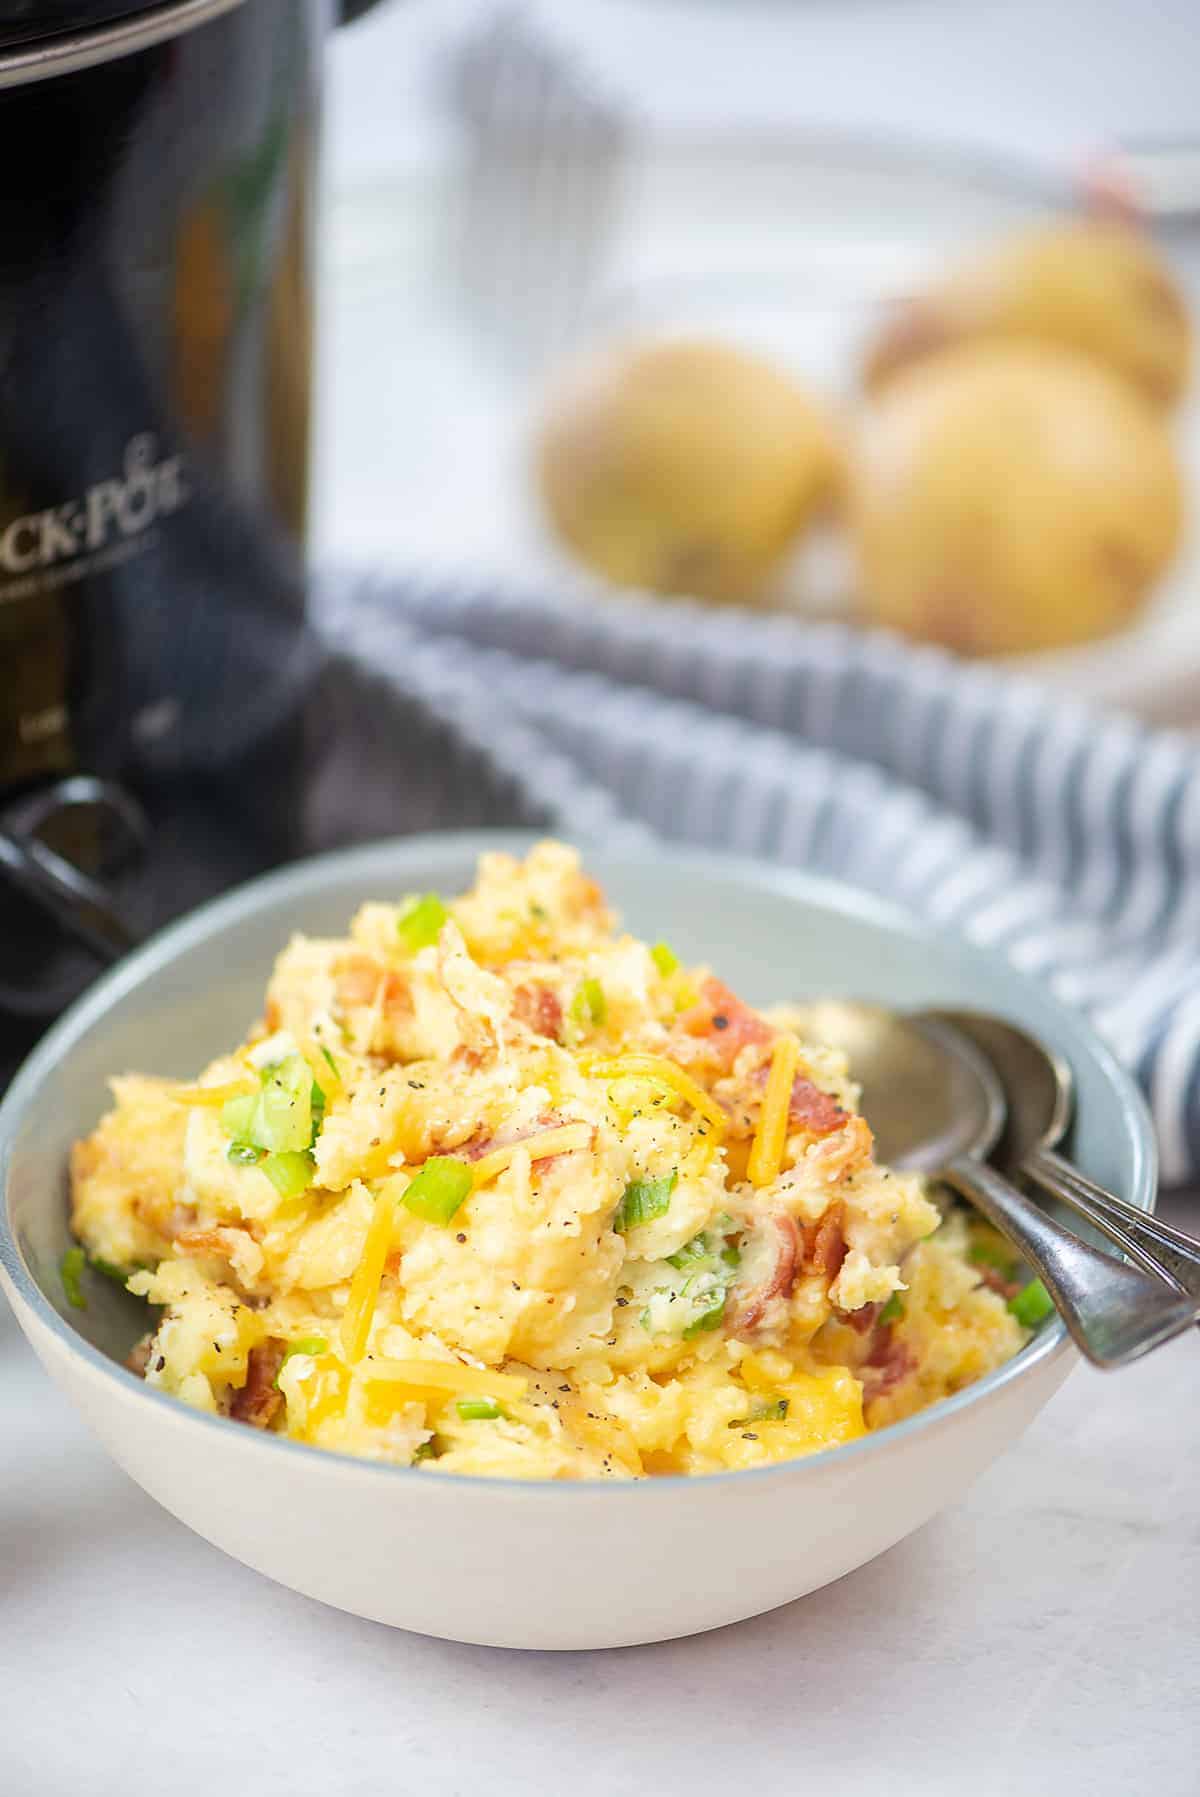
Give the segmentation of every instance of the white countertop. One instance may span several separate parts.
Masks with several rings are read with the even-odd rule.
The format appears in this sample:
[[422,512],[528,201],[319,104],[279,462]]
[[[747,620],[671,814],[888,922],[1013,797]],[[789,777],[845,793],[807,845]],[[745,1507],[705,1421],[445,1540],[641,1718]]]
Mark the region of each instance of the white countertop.
[[532,1654],[452,1645],[359,1621],[277,1587],[189,1533],[118,1472],[38,1366],[6,1310],[0,1317],[0,1425],[7,1471],[0,1494],[0,1789],[9,1797],[211,1797],[220,1790],[259,1797],[373,1797],[383,1791],[439,1797],[527,1797],[532,1790],[598,1797],[636,1790],[654,1797],[732,1790],[887,1791],[888,1797],[1062,1793],[1064,1797],[1192,1797],[1198,1786],[1200,1534],[1194,1495],[1200,1456],[1200,1341],[1192,1336],[1118,1376],[1078,1369],[1018,1447],[981,1479],[966,1501],[861,1571],[771,1615],[688,1641],[587,1655]]

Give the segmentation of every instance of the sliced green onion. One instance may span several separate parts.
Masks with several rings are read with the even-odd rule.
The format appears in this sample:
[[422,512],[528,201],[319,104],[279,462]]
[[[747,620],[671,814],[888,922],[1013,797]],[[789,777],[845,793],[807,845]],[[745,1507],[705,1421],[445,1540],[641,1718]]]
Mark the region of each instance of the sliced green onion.
[[128,1271],[101,1257],[91,1256],[88,1263],[94,1271],[124,1287],[130,1275]]
[[573,998],[570,1008],[570,1016],[577,1023],[583,1025],[589,1023],[601,1028],[607,1019],[607,1000],[599,980],[590,976],[582,981]]
[[665,942],[660,941],[651,947],[650,954],[656,968],[662,977],[666,978],[679,969],[681,964],[678,957]]
[[456,1157],[432,1157],[426,1162],[402,1195],[402,1202],[411,1213],[428,1222],[445,1225],[450,1222],[471,1191],[472,1177],[469,1167]]
[[249,1143],[258,1104],[258,1094],[246,1094],[228,1099],[221,1108],[220,1121],[223,1131],[237,1141]]
[[245,1139],[274,1153],[285,1153],[309,1149],[313,1139],[312,1095],[314,1084],[311,1071],[303,1058],[298,1054],[288,1056],[276,1066],[264,1071],[261,1090],[255,1114]]
[[878,1316],[879,1322],[889,1325],[900,1320],[905,1315],[905,1308],[899,1293],[894,1291],[884,1305]]
[[613,1219],[612,1227],[619,1234],[666,1214],[679,1175],[676,1170],[659,1178],[644,1177],[633,1180],[626,1187]]
[[1031,1329],[1036,1327],[1053,1313],[1055,1306],[1046,1288],[1040,1279],[1035,1279],[1024,1287],[1008,1302],[1008,1309],[1023,1326]]
[[448,919],[448,913],[441,897],[434,892],[408,898],[397,920],[397,932],[406,951],[412,955],[437,941],[443,926]]
[[709,1261],[712,1257],[710,1248],[706,1235],[702,1233],[694,1237],[673,1254],[667,1257],[667,1263],[678,1270],[683,1270],[700,1262]]
[[691,1339],[701,1333],[714,1331],[719,1328],[724,1319],[726,1304],[726,1294],[722,1293],[716,1302],[695,1319],[683,1332],[683,1340]]
[[60,1275],[63,1288],[68,1304],[73,1308],[82,1310],[87,1308],[87,1300],[82,1288],[81,1277],[85,1267],[87,1258],[83,1247],[77,1245],[70,1248],[64,1253],[60,1262]]
[[227,1159],[235,1165],[256,1165],[263,1160],[266,1151],[249,1142],[242,1140],[232,1141],[227,1151]]
[[311,1186],[315,1172],[315,1162],[311,1153],[305,1150],[271,1153],[260,1163],[262,1172],[268,1177],[282,1199],[291,1199],[301,1196]]
[[763,1402],[755,1406],[746,1418],[735,1418],[726,1425],[731,1429],[742,1429],[749,1423],[786,1420],[789,1409],[789,1400],[785,1398],[779,1398]]
[[419,1444],[413,1452],[412,1465],[424,1461],[439,1458],[439,1451],[434,1440],[428,1440]]
[[458,1415],[464,1420],[494,1420],[501,1417],[502,1413],[500,1407],[494,1400],[484,1397],[461,1398],[455,1402]]
[[341,1075],[336,1060],[326,1045],[320,1044],[320,1050],[323,1057],[336,1078],[341,1079]]
[[[324,1098],[303,1058],[296,1053],[261,1071],[259,1094],[241,1094],[226,1101],[220,1112],[221,1126],[236,1144],[276,1153],[286,1153],[311,1148],[324,1113]],[[249,1164],[249,1156],[231,1155],[231,1159]]]
[[[280,1364],[280,1372],[291,1356],[299,1354],[313,1356],[325,1354],[328,1350],[327,1338],[317,1336],[297,1338],[288,1344]],[[279,1372],[273,1382],[275,1389],[279,1389]]]
[[722,1266],[728,1269],[735,1269],[740,1265],[741,1255],[736,1247],[727,1243],[722,1246],[722,1237],[715,1232],[700,1232],[673,1254],[667,1257],[667,1264],[678,1270],[716,1270]]

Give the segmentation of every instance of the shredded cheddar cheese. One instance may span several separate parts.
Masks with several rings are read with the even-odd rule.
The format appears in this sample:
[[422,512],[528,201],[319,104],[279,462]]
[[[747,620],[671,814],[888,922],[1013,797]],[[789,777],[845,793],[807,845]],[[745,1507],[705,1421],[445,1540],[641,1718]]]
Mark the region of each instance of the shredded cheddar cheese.
[[311,1036],[300,1042],[299,1049],[316,1083],[328,1104],[342,1094],[343,1083],[336,1067],[326,1056],[321,1047]]
[[681,1068],[667,1058],[649,1054],[631,1054],[584,1063],[584,1069],[590,1076],[604,1078],[647,1078],[670,1088],[707,1122],[713,1135],[719,1141],[726,1132],[728,1120],[722,1107],[694,1080]]
[[391,1239],[396,1207],[395,1194],[389,1183],[378,1194],[362,1255],[352,1280],[349,1296],[340,1327],[341,1342],[346,1361],[352,1365],[361,1359],[368,1340]]
[[580,1123],[562,1126],[499,1148],[480,1158],[472,1167],[472,1175],[475,1188],[488,1184],[510,1165],[518,1152],[523,1152],[533,1161],[585,1149],[590,1145],[593,1132],[590,1125]]
[[209,1085],[199,1084],[188,1084],[177,1086],[170,1095],[176,1102],[186,1105],[220,1108],[230,1099],[246,1096],[256,1089],[242,1080]]
[[749,1182],[760,1188],[772,1183],[779,1174],[787,1138],[792,1089],[799,1062],[799,1043],[796,1037],[786,1032],[776,1038],[759,1120],[747,1165]]
[[350,1383],[349,1369],[333,1355],[324,1355],[315,1359],[303,1383],[306,1401],[304,1435],[312,1441],[323,1424],[344,1414]]
[[528,1380],[523,1376],[498,1372],[457,1362],[427,1359],[395,1359],[380,1357],[369,1359],[362,1368],[364,1378],[370,1382],[383,1382],[410,1387],[415,1391],[518,1399],[526,1391]]

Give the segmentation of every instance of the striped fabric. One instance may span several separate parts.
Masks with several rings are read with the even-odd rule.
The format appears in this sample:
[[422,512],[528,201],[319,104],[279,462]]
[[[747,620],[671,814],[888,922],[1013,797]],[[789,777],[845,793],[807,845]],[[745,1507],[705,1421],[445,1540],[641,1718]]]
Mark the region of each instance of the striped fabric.
[[1027,682],[875,635],[681,603],[652,603],[577,586],[569,594],[504,591],[433,579],[424,585],[332,587],[318,600],[317,620],[331,648],[448,736],[464,781],[484,770],[500,816],[526,818],[586,841],[655,837],[734,851],[828,874],[882,894],[1007,955],[1085,1011],[1140,1079],[1156,1115],[1166,1181],[1179,1182],[1200,1173],[1200,757],[1190,741],[1089,710]]

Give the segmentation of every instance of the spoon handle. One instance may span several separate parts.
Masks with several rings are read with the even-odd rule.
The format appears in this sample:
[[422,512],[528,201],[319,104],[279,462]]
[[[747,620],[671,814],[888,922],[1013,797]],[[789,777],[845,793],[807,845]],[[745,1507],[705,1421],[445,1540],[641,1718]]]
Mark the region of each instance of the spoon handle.
[[1079,1350],[1096,1366],[1107,1369],[1126,1364],[1186,1331],[1195,1319],[1195,1303],[1166,1283],[1104,1253],[1067,1230],[1016,1189],[992,1167],[972,1156],[961,1156],[944,1168],[941,1175],[1013,1243],[1042,1279]]
[[1036,1182],[1116,1241],[1138,1264],[1169,1279],[1200,1304],[1200,1241],[1144,1212],[1102,1188],[1050,1148],[1033,1152],[1022,1168]]

